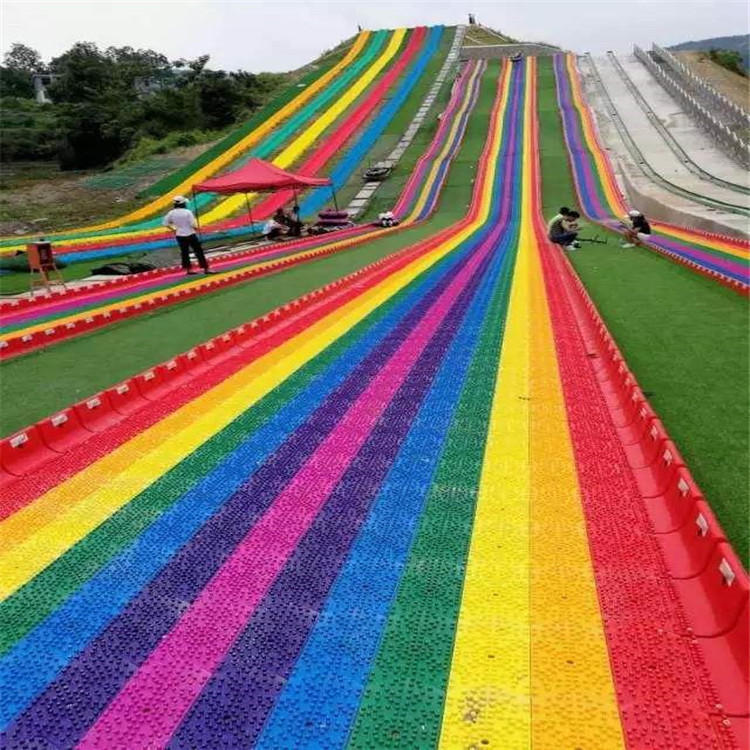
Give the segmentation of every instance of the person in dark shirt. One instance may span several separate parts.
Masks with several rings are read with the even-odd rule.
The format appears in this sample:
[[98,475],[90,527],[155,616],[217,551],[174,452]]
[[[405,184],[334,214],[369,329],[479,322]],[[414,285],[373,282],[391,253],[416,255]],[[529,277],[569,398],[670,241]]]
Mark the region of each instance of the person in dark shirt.
[[[578,233],[578,225],[577,221],[581,215],[576,211],[566,209],[561,209],[560,213],[550,221],[548,229],[548,238],[552,243],[560,245],[567,250],[579,249],[580,245],[576,240]],[[563,215],[563,210],[568,212]]]
[[651,233],[651,228],[649,223],[645,216],[638,210],[630,210],[626,218],[628,223],[625,227],[624,232],[626,241],[621,246],[626,249],[635,247],[639,240],[644,241],[650,239]]

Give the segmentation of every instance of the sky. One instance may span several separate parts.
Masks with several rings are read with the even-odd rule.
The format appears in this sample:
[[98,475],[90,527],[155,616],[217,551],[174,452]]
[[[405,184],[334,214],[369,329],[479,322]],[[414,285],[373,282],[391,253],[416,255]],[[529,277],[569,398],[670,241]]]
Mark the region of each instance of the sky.
[[77,41],[92,41],[103,47],[112,45],[151,48],[173,59],[211,55],[210,67],[229,70],[282,71],[298,68],[357,32],[357,25],[370,29],[466,23],[468,12],[473,12],[480,23],[526,41],[544,41],[578,52],[629,51],[634,43],[648,47],[652,41],[664,46],[702,38],[749,33],[747,0],[526,0],[506,2],[502,0],[312,0],[305,2],[296,0],[117,0],[0,0],[0,51],[4,53],[17,40],[37,49],[45,60],[62,53]]

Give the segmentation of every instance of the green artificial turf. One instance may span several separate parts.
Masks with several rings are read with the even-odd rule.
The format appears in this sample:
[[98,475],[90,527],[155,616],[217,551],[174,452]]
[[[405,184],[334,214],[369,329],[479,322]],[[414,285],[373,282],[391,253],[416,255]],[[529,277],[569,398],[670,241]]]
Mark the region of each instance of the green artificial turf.
[[[745,565],[748,561],[749,437],[749,324],[747,300],[714,281],[645,248],[620,249],[619,236],[596,227],[596,231],[609,237],[609,246],[587,245],[569,256],[652,405],[658,413]],[[554,87],[554,77],[551,60],[539,61],[539,115],[543,200],[545,215],[552,216],[560,205],[576,206],[576,196],[564,143]]]
[[416,226],[389,234],[358,247],[269,276],[234,286],[110,326],[3,363],[0,373],[0,434],[5,435],[35,422],[75,402],[174,356],[208,339],[388,254],[433,234],[464,216],[473,187],[472,182],[484,143],[496,86],[497,65],[491,65],[481,84],[478,103],[459,153],[446,179],[446,189],[451,195],[432,219]]

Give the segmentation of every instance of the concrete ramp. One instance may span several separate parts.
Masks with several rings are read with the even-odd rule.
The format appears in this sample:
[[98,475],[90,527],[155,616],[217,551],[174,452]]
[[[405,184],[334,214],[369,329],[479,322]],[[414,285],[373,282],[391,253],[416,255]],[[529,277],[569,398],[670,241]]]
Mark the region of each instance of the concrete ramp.
[[[661,87],[646,68],[633,58],[625,58],[624,75],[635,74],[634,83],[646,102],[646,112],[617,67],[617,61],[607,56],[582,58],[581,67],[587,95],[596,114],[602,137],[619,164],[623,186],[634,202],[645,199],[651,207],[651,214],[668,222],[680,216],[680,221],[694,227],[733,234],[747,233],[749,200],[747,193],[718,184],[712,177],[736,184],[741,189],[747,185],[747,176],[712,144],[708,136],[690,119]],[[679,146],[675,151],[660,131],[659,122],[667,129]],[[679,156],[680,147],[689,158]],[[656,114],[656,118],[648,113],[649,106]]]

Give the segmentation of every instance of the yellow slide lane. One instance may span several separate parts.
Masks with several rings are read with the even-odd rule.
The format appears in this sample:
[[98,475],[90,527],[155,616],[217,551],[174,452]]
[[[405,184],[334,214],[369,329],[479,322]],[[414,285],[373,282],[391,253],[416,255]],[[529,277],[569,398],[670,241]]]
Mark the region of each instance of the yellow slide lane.
[[[441,749],[496,747],[505,750],[528,750],[530,734],[529,521],[530,467],[529,444],[529,377],[530,295],[529,258],[534,240],[531,223],[527,220],[529,181],[524,178],[522,199],[524,212],[490,421],[448,684],[440,740]],[[526,123],[528,119],[529,90],[534,78],[529,74],[526,85]],[[528,156],[529,140],[528,129],[524,129],[524,152]]]

